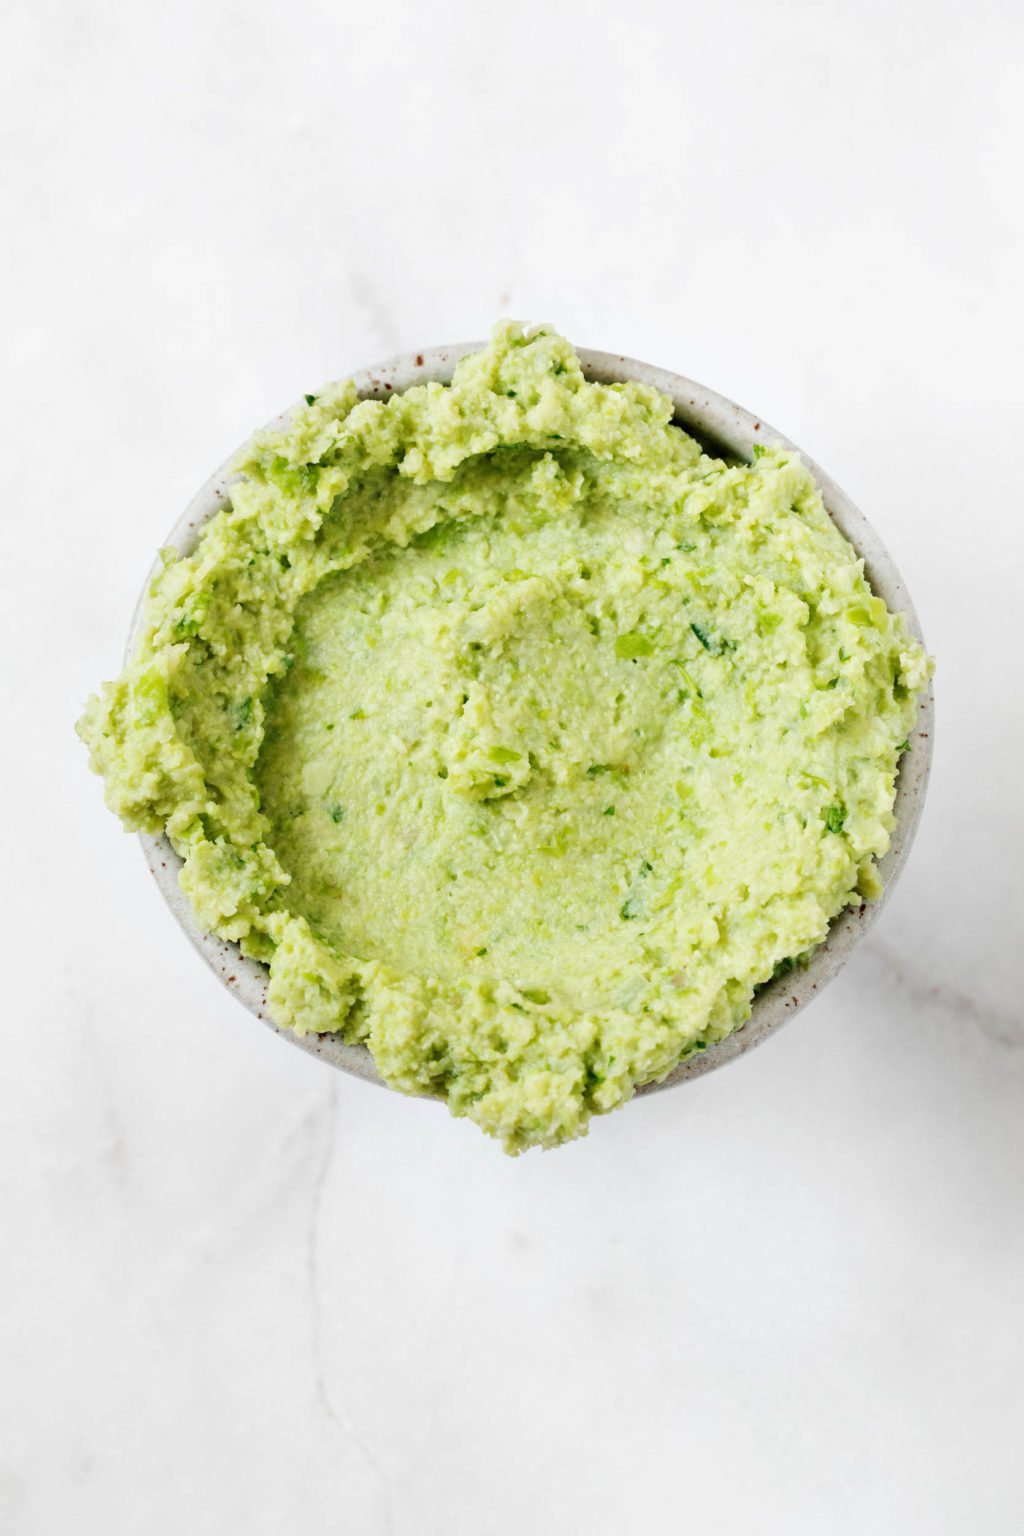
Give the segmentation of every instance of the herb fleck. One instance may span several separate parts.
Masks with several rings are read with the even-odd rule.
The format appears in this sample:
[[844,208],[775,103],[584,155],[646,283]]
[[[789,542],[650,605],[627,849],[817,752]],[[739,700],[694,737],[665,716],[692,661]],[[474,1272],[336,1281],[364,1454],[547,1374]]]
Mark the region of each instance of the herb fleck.
[[[632,890],[620,908],[620,917],[625,920],[631,920],[642,915],[643,905],[641,897],[638,891]],[[636,879],[641,882],[652,872],[653,867],[649,861],[644,859],[641,863]]]
[[615,647],[616,656],[621,659],[635,660],[653,653],[653,644],[648,637],[636,632],[617,636]]
[[802,776],[814,783],[826,788],[829,787],[828,781],[806,769],[800,769]]
[[846,809],[839,805],[832,805],[826,813],[825,823],[829,832],[839,835],[843,830],[846,818]]
[[690,628],[700,643],[710,654],[718,656],[728,651],[735,650],[735,642],[721,636],[714,636],[701,626],[691,621]]

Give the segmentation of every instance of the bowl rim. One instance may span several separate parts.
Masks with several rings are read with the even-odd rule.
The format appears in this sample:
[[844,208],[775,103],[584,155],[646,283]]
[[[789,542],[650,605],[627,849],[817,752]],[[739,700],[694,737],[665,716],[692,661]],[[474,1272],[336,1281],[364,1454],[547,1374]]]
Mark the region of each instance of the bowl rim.
[[[805,966],[772,980],[757,992],[748,1021],[725,1039],[682,1060],[662,1080],[637,1087],[636,1094],[650,1093],[699,1077],[750,1051],[803,1009],[834,979],[879,917],[903,869],[920,822],[931,768],[934,732],[934,692],[930,679],[907,750],[900,759],[894,807],[897,820],[888,851],[878,863],[884,890],[880,899],[841,911]],[[863,559],[868,582],[890,610],[904,613],[911,633],[924,644],[919,620],[904,580],[876,531],[841,488],[802,449],[760,417],[715,391],[684,376],[623,355],[576,348],[586,379],[599,383],[634,382],[651,387],[672,398],[675,422],[712,450],[749,462],[758,443],[795,449],[817,483],[831,519]],[[181,862],[164,834],[138,834],[151,872],[178,925],[214,974],[256,1018],[303,1051],[361,1079],[386,1086],[366,1045],[345,1043],[338,1035],[298,1035],[272,1021],[267,1004],[268,972],[265,965],[242,955],[237,944],[203,932],[177,880]],[[487,344],[472,342],[428,348],[402,354],[347,375],[363,399],[386,399],[417,384],[450,382],[456,362]],[[200,486],[163,543],[180,555],[191,553],[203,525],[227,504],[240,447]],[[133,614],[126,650],[130,656],[141,631],[149,588],[161,564],[159,558],[150,570]],[[282,428],[301,402],[295,402],[258,431]]]

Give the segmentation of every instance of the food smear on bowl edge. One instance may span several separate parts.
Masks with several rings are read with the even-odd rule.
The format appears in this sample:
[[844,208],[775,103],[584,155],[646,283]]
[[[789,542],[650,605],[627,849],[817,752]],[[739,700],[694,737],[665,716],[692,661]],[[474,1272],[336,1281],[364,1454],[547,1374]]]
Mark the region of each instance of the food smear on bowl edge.
[[550,328],[501,323],[486,349],[458,362],[451,384],[420,384],[383,401],[360,400],[352,383],[331,384],[245,448],[227,506],[207,523],[187,558],[164,552],[129,665],[90,699],[78,728],[113,809],[129,829],[165,834],[184,862],[179,880],[200,925],[269,967],[268,1006],[277,1025],[366,1043],[385,1082],[407,1093],[438,1096],[515,1151],[565,1142],[689,1056],[743,1027],[757,988],[821,943],[838,912],[881,893],[876,865],[890,844],[896,777],[931,665],[903,619],[870,590],[859,556],[830,520],[812,476],[793,449],[764,445],[748,465],[712,458],[676,424],[669,398],[639,383],[588,383],[570,345]]

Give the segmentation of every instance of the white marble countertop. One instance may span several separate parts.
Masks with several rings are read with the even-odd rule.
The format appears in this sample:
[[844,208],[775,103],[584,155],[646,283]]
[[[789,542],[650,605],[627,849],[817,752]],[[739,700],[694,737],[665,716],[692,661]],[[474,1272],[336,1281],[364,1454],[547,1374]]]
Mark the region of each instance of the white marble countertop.
[[[226,3],[108,7],[15,0],[2,21],[4,456],[3,861],[6,1044],[0,1096],[0,1529],[8,1536],[212,1533],[508,1536],[518,1532],[1009,1536],[1024,1529],[1024,1009],[1021,1004],[1024,693],[1021,682],[1022,145],[1017,110],[1024,24],[1011,4],[586,4]],[[514,1161],[444,1110],[336,1076],[250,1021],[189,951],[146,874],[137,845],[108,817],[71,725],[88,690],[117,669],[130,611],[153,551],[190,493],[249,430],[305,389],[402,348],[480,336],[503,314],[553,321],[579,344],[629,353],[697,377],[757,410],[815,455],[864,508],[904,569],[937,660],[938,738],[931,799],[907,873],[870,941],[821,1001],[750,1058],[596,1124],[587,1142]]]

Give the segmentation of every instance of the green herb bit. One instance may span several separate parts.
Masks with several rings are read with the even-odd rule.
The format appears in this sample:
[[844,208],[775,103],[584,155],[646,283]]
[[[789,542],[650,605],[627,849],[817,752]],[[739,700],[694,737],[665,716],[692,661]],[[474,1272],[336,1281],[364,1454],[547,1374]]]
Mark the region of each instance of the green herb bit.
[[615,645],[616,656],[621,659],[635,660],[653,653],[653,644],[649,638],[637,632],[618,635]]
[[826,813],[825,822],[828,831],[835,834],[840,834],[843,830],[847,813],[845,808],[839,805],[832,805]]
[[614,816],[616,813],[616,808],[613,804],[604,809],[602,814],[605,816]]
[[348,718],[351,720],[360,720],[365,719],[365,711],[361,708],[357,708],[349,714]]
[[[625,920],[630,920],[642,915],[642,904],[639,894],[633,890],[627,897],[620,909],[620,916]],[[636,879],[640,882],[653,872],[653,867],[649,861],[645,859],[641,862]]]
[[758,443],[753,445],[752,454],[754,461],[758,460],[767,455],[768,449],[762,444]]
[[803,777],[818,785],[826,788],[830,787],[828,781],[805,769],[801,769],[800,772]]
[[910,744],[909,738],[905,738],[896,746],[895,750],[897,754],[901,754],[909,750]]
[[308,407],[311,406],[317,401],[317,395],[308,393],[303,396]]
[[687,686],[687,690],[699,699],[703,699],[703,694],[700,688],[696,684],[681,659],[672,657],[671,664],[677,667]]
[[336,805],[330,808],[330,812],[331,820],[336,824],[342,821],[345,813],[344,808],[339,805]]
[[690,627],[696,637],[705,650],[714,655],[721,655],[723,651],[735,648],[732,642],[720,637],[711,636],[708,631],[698,624],[691,622]]

